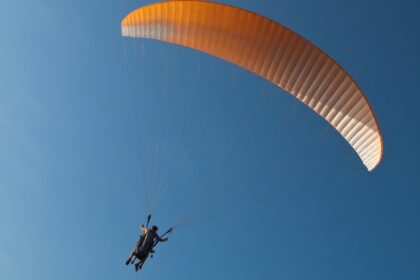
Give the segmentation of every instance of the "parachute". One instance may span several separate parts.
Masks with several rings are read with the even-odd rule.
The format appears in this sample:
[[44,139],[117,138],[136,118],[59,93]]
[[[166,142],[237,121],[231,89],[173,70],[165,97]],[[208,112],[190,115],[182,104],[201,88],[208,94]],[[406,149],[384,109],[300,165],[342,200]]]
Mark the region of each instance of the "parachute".
[[305,104],[322,117],[340,133],[353,148],[370,172],[381,162],[383,151],[382,136],[372,108],[363,92],[348,73],[330,57],[316,46],[295,32],[276,22],[260,15],[240,8],[220,3],[195,0],[175,0],[147,5],[132,12],[122,20],[122,34],[126,37],[154,39],[195,49],[235,64],[273,83]]

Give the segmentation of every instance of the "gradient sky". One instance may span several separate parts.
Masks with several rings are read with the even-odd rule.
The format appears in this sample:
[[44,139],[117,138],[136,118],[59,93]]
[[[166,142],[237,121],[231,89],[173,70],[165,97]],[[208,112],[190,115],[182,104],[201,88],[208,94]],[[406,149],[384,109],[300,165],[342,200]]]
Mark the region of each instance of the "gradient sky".
[[[377,115],[384,139],[384,157],[380,166],[369,174],[347,143],[324,121],[281,90],[254,75],[218,59],[184,48],[153,41],[122,39],[120,33],[120,22],[129,11],[153,1],[102,1],[2,0],[0,4],[0,158],[0,279],[136,279],[141,278],[164,279],[367,279],[420,279],[420,180],[419,169],[420,141],[418,105],[420,30],[418,1],[248,0],[227,0],[223,2],[255,11],[286,25],[321,47],[348,71],[365,92]],[[164,230],[181,219],[186,223],[171,235],[168,242],[157,247],[157,252],[139,274],[123,264],[138,236],[137,228],[149,211],[149,203],[157,201],[153,220]],[[161,185],[166,186],[156,200],[147,199],[149,193]]]

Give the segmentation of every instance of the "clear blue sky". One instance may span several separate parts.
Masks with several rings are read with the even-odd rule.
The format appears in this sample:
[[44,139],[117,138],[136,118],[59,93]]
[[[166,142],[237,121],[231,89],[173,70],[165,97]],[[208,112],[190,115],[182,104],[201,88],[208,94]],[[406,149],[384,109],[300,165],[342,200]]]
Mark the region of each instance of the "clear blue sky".
[[[390,1],[228,0],[224,1],[265,15],[293,29],[319,46],[334,58],[351,74],[368,96],[378,118],[384,137],[384,159],[372,174],[366,171],[356,155],[340,136],[320,118],[279,89],[243,70],[215,58],[187,49],[156,42],[121,39],[119,23],[128,12],[152,1],[102,1],[2,0],[0,4],[0,216],[0,279],[172,279],[345,279],[412,280],[420,278],[420,180],[419,169],[420,141],[418,103],[420,31],[418,1]],[[184,210],[196,218],[201,205],[208,206],[205,220],[179,228],[167,243],[158,245],[156,256],[138,274],[123,264],[138,235],[137,226],[143,222],[148,210],[148,188],[156,189],[164,179],[168,188],[154,212],[154,221],[163,229],[173,224]],[[214,188],[211,197],[201,193]]]

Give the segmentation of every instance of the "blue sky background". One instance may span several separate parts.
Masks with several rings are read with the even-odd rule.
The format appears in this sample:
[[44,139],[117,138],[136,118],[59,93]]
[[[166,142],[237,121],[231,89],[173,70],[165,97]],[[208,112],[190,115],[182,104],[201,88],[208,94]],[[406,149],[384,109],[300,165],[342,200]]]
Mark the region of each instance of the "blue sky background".
[[[158,42],[121,39],[119,23],[128,12],[152,1],[93,1],[3,0],[0,5],[0,164],[0,279],[137,279],[141,277],[159,279],[418,279],[420,275],[420,198],[418,108],[419,56],[419,1],[290,1],[228,0],[224,1],[265,15],[293,29],[319,46],[334,58],[351,74],[367,95],[377,115],[384,137],[384,159],[373,173],[366,172],[356,155],[340,136],[320,118],[279,89],[245,71],[218,59],[187,49]],[[163,230],[187,214],[199,219],[201,206],[206,208],[203,214],[207,219],[181,227],[171,236],[169,242],[158,246],[156,255],[139,275],[123,264],[138,236],[137,226],[143,222],[148,210],[148,189],[156,190],[163,181],[167,187],[154,212],[154,220]]]

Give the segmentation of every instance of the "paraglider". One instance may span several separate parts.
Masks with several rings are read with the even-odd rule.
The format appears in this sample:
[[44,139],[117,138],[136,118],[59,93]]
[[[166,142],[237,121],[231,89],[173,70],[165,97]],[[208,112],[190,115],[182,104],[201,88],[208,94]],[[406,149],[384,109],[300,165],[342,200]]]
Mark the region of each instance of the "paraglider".
[[[173,0],[151,4],[137,9],[126,16],[121,23],[123,37],[153,39],[194,49],[219,58],[245,69],[274,84],[297,99],[315,112],[336,129],[355,151],[369,171],[375,169],[382,160],[383,144],[380,128],[372,108],[365,95],[350,75],[332,58],[315,45],[292,30],[268,18],[234,6],[214,2],[195,0]],[[148,228],[141,226],[142,235],[126,264],[134,263],[137,257],[136,271],[140,269],[157,243],[168,240],[162,237],[173,230],[173,227],[160,237],[157,233],[157,227]]]
[[154,225],[149,228],[147,227],[151,219],[151,215],[149,213],[147,221],[147,226],[141,225],[139,228],[142,234],[139,239],[126,262],[126,265],[133,264],[137,258],[139,262],[135,264],[135,270],[137,271],[141,269],[147,259],[149,255],[155,253],[154,248],[159,242],[165,242],[169,239],[164,237],[165,235],[173,231],[175,227],[173,227],[168,230],[161,236],[158,235],[158,226]]
[[276,22],[260,15],[237,7],[213,2],[193,0],[173,0],[147,5],[132,12],[122,20],[122,35],[126,37],[154,39],[195,49],[222,59],[241,67],[273,83],[302,102],[322,117],[341,134],[357,153],[368,170],[372,171],[381,162],[383,151],[382,137],[376,117],[365,95],[349,74],[336,62],[319,48],[295,32]]

